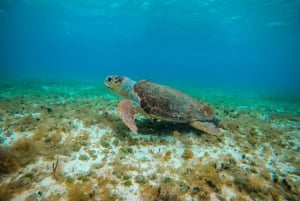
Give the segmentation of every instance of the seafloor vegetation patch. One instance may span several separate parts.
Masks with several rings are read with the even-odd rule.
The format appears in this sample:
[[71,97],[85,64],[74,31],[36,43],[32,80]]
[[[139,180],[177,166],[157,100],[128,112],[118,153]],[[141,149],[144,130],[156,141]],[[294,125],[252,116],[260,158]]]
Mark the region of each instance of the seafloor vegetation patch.
[[299,102],[277,102],[264,96],[251,95],[247,94],[244,99],[236,100],[235,95],[214,93],[199,93],[199,97],[209,100],[221,119],[220,126],[226,131],[220,136],[213,136],[202,133],[185,124],[175,124],[152,120],[137,115],[138,135],[133,135],[121,121],[116,113],[116,107],[119,99],[97,85],[84,83],[80,84],[44,82],[9,83],[0,83],[0,98],[0,200],[30,200],[39,197],[43,200],[104,200],[173,200],[297,200],[300,195],[299,156],[300,139]]

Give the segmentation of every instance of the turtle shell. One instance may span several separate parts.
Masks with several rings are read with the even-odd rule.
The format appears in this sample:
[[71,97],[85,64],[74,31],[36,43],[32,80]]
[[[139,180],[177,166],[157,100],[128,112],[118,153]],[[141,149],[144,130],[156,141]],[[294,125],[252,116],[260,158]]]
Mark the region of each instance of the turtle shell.
[[157,84],[147,81],[140,81],[135,84],[133,89],[135,93],[139,100],[140,108],[142,113],[151,117],[169,121],[184,123],[194,120],[205,121],[213,119],[215,115],[212,109],[208,105],[181,92],[172,88],[162,85]]

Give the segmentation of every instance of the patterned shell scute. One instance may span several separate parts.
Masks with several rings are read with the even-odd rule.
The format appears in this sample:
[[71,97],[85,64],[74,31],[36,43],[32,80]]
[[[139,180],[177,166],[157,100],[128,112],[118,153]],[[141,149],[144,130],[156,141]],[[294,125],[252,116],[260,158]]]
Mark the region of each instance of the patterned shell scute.
[[211,109],[205,104],[179,91],[166,86],[153,83],[146,81],[141,81],[136,83],[134,87],[134,91],[139,99],[140,103],[140,107],[143,112],[155,118],[157,118],[175,122],[180,122],[184,123],[189,121],[193,119],[202,120],[210,120],[214,115]]

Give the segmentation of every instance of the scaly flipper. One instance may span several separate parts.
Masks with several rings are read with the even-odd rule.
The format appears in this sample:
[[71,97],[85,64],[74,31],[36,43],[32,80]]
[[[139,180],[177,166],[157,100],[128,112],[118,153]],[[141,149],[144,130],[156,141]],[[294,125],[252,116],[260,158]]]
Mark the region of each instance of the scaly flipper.
[[208,122],[193,121],[189,123],[191,124],[190,125],[197,129],[205,132],[209,134],[218,135],[222,134],[222,132],[220,128],[217,128],[215,124]]
[[132,104],[132,101],[126,99],[122,101],[118,104],[118,112],[120,117],[125,125],[130,128],[131,131],[136,134],[137,132],[137,127],[134,120],[135,110],[135,109]]

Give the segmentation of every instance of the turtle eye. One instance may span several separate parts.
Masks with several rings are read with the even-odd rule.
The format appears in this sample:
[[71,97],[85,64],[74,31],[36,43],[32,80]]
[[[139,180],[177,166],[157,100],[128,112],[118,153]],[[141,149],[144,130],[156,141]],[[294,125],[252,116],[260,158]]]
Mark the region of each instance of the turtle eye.
[[114,82],[117,84],[118,83],[122,83],[122,82],[124,78],[121,76],[119,76],[115,78]]
[[106,79],[110,82],[113,80],[111,79],[113,78],[109,77]]

